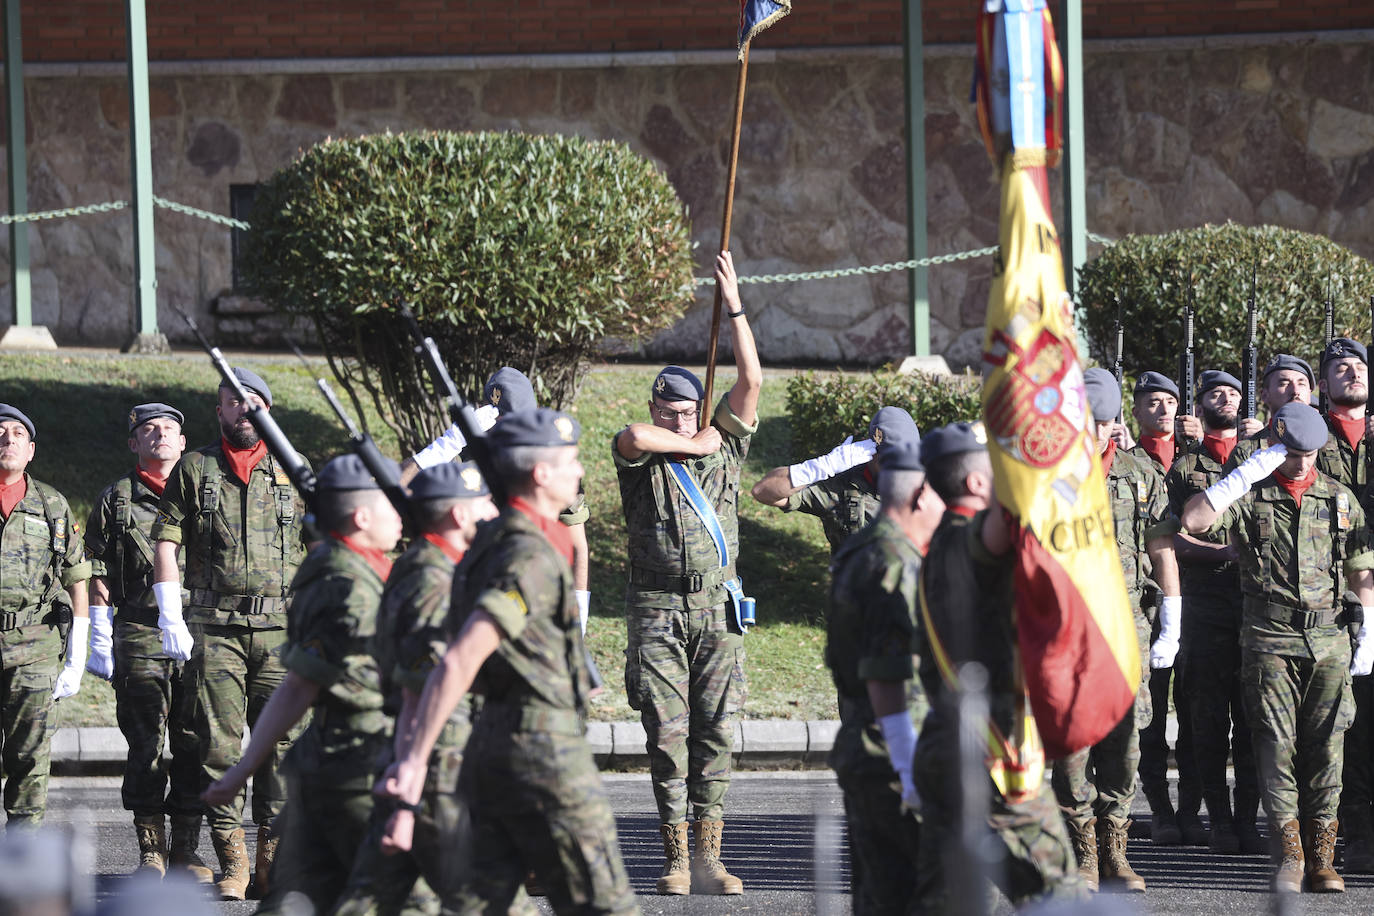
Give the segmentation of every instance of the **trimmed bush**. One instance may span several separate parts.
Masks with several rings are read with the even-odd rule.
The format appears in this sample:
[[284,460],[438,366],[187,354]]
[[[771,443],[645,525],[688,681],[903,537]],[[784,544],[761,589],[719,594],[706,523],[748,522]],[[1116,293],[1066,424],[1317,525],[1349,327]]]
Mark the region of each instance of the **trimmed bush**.
[[899,406],[909,411],[922,433],[950,422],[980,418],[981,378],[968,373],[954,376],[936,376],[918,372],[902,376],[888,367],[869,374],[821,376],[808,372],[792,377],[787,384],[787,407],[792,429],[796,460],[828,451],[846,437],[865,438],[872,415],[882,406]]
[[406,326],[397,313],[400,302],[410,303],[424,331],[437,341],[461,392],[479,394],[488,375],[504,364],[529,374],[542,403],[558,406],[570,401],[589,355],[606,335],[636,341],[674,324],[691,301],[693,260],[684,207],[663,173],[623,144],[572,137],[495,133],[429,132],[330,140],[312,148],[260,186],[242,259],[252,291],[276,307],[312,320],[336,374],[356,403],[365,392],[407,449],[422,446],[447,424],[412,350]]

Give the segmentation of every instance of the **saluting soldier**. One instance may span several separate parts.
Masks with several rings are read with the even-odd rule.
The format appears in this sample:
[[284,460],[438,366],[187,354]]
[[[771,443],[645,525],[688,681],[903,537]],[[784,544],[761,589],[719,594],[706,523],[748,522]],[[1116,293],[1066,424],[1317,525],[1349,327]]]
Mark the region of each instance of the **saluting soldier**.
[[[50,713],[54,699],[76,694],[86,659],[90,629],[86,583],[92,567],[85,558],[79,528],[63,495],[26,472],[36,453],[35,426],[23,412],[8,404],[0,404],[0,699],[0,762],[5,778],[3,801],[9,827],[37,826],[44,818],[50,765]],[[61,630],[70,625],[65,666],[59,666],[63,651]]]

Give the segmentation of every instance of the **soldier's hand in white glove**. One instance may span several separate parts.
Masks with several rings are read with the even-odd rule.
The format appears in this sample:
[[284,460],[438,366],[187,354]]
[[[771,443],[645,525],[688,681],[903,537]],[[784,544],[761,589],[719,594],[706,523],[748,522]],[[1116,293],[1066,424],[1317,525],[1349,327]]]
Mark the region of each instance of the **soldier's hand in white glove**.
[[911,810],[918,810],[920,805],[919,796],[914,786],[913,772],[914,752],[917,742],[917,736],[909,715],[906,710],[880,717],[878,723],[886,744],[890,763],[897,774],[901,784],[903,806]]
[[1218,513],[1222,513],[1252,488],[1255,484],[1269,476],[1286,459],[1287,447],[1280,443],[1257,451],[1223,478],[1204,491],[1208,501]]
[[[1367,676],[1374,672],[1374,637],[1371,633],[1370,624],[1366,621],[1361,627],[1353,657],[1350,671],[1353,676]],[[1365,620],[1369,621],[1374,613],[1374,608],[1364,607]]]
[[90,619],[85,617],[74,617],[67,641],[65,664],[58,678],[52,695],[52,699],[61,699],[74,695],[80,689],[80,680],[85,667],[87,655],[87,645],[90,633]]
[[1160,633],[1150,648],[1150,668],[1155,669],[1172,668],[1180,647],[1181,617],[1182,600],[1180,596],[1166,596],[1161,599],[1160,612]]
[[189,660],[193,647],[193,639],[183,619],[180,582],[156,582],[153,587],[159,611],[158,625],[161,632],[161,641],[164,654],[174,660],[182,662]]
[[113,617],[114,611],[113,607],[92,605],[89,609],[91,630],[90,641],[90,656],[86,663],[86,670],[107,681],[112,679],[114,671],[113,650]]
[[870,460],[876,452],[876,443],[872,440],[862,440],[856,443],[851,435],[828,453],[790,466],[789,477],[793,487],[804,487],[823,479],[827,479]]

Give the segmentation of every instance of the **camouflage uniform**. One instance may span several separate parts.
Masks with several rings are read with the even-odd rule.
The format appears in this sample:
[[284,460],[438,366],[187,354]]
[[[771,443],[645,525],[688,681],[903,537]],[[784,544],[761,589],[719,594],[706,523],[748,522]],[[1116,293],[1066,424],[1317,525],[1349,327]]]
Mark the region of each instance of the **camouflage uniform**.
[[[944,681],[932,645],[938,640],[954,667],[971,660],[983,664],[989,675],[988,694],[990,721],[1005,736],[1013,736],[1017,718],[1025,712],[1024,688],[1016,683],[1015,634],[1010,558],[991,556],[980,538],[985,512],[971,517],[952,509],[946,512],[932,540],[922,571],[921,592],[925,600],[916,622],[916,649],[920,660],[918,688],[929,706],[915,754],[914,777],[922,802],[922,841],[916,879],[916,903],[920,913],[956,912],[946,880],[953,856],[959,855],[959,728],[956,697]],[[1077,898],[1086,894],[1064,824],[1051,789],[1041,781],[1027,798],[1009,801],[990,778],[988,825],[1002,853],[1004,866],[998,884],[1015,906],[1036,898]]]
[[618,845],[613,815],[585,736],[586,700],[590,686],[570,566],[527,515],[506,507],[499,518],[483,525],[455,575],[447,631],[456,633],[478,609],[492,616],[505,638],[480,670],[474,690],[484,695],[484,705],[474,725],[462,774],[462,790],[470,801],[474,825],[472,879],[446,908],[466,912],[504,912],[518,899],[525,876],[531,869],[557,912],[638,913]]
[[[828,759],[843,792],[851,855],[853,912],[865,916],[906,912],[915,888],[915,866],[920,846],[916,815],[902,810],[902,791],[867,693],[867,680],[913,681],[913,633],[917,584],[922,559],[917,548],[896,524],[881,514],[846,543],[833,558],[834,579],[828,616],[825,659],[836,685],[841,723]],[[927,708],[914,702],[907,707],[917,730]]]
[[1242,679],[1246,708],[1252,732],[1265,809],[1273,829],[1300,817],[1325,823],[1335,820],[1341,788],[1343,736],[1355,713],[1350,684],[1351,645],[1348,634],[1339,622],[1345,573],[1374,568],[1374,556],[1364,514],[1348,488],[1320,472],[1298,505],[1271,475],[1230,506],[1214,524],[1212,532],[1226,531],[1241,553],[1240,573],[1244,604],[1241,628]]
[[[152,589],[154,543],[151,534],[161,496],[142,483],[136,469],[103,490],[88,519],[84,540],[94,576],[106,579],[110,605],[116,609],[114,621],[114,680],[117,720],[129,748],[121,795],[124,807],[138,816],[181,815],[201,816],[199,744],[193,727],[194,695],[185,682],[183,666],[163,654],[156,601]],[[164,763],[162,752],[164,737],[168,737],[173,759],[169,770]]]
[[384,711],[377,663],[371,652],[383,580],[360,554],[332,537],[310,551],[293,581],[288,640],[283,660],[286,669],[320,687],[310,724],[292,746],[283,764],[290,781],[290,802],[275,830],[284,840],[273,864],[269,892],[258,912],[295,911],[284,902],[289,893],[305,894],[317,912],[327,912],[345,886],[354,858],[366,835],[373,804],[371,790],[391,735],[391,721]]
[[3,800],[9,825],[37,825],[44,818],[50,760],[50,714],[54,686],[61,666],[63,633],[70,624],[71,606],[66,589],[88,579],[92,570],[84,555],[77,527],[64,496],[25,473],[26,493],[0,525],[0,653],[0,759],[5,777]]
[[698,820],[720,820],[729,783],[735,725],[746,696],[744,643],[722,583],[737,574],[739,473],[757,425],[747,425],[730,410],[727,396],[722,398],[713,419],[724,444],[712,455],[684,460],[718,516],[733,562],[722,570],[716,545],[666,469],[667,456],[648,453],[635,460],[625,459],[611,442],[627,527],[630,579],[626,592],[627,638],[625,680],[630,707],[641,712],[659,816],[663,825],[684,823],[689,801]]
[[799,511],[820,518],[833,556],[849,537],[869,523],[878,514],[880,503],[868,463],[849,469],[833,477],[818,481],[789,496],[784,511]]
[[[190,592],[184,615],[194,639],[194,651],[187,668],[188,687],[194,687],[196,699],[195,727],[200,747],[203,785],[218,780],[240,756],[245,723],[251,727],[286,672],[279,656],[286,637],[286,604],[290,583],[303,554],[301,530],[305,509],[284,468],[269,453],[255,466],[247,487],[233,474],[218,443],[186,454],[175,466],[164,491],[152,538],[177,543],[183,547],[185,570],[184,585]],[[282,810],[286,787],[277,770],[293,736],[287,735],[267,764],[254,773],[252,819],[258,826],[266,826]],[[207,809],[212,832],[224,834],[241,826],[243,801],[241,796],[229,805]]]

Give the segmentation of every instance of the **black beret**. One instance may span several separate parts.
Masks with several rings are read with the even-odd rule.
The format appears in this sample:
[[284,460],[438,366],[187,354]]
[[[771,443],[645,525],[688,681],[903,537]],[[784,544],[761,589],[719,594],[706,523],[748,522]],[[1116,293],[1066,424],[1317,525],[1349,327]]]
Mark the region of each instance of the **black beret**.
[[928,466],[947,456],[968,452],[987,450],[987,437],[985,427],[981,421],[951,423],[928,432],[921,442],[921,459]]
[[1134,387],[1134,395],[1139,395],[1150,392],[1164,392],[1177,398],[1180,394],[1176,383],[1166,375],[1155,371],[1146,371],[1139,376]]
[[184,425],[184,417],[182,413],[169,405],[157,402],[136,405],[129,414],[129,433],[131,434],[141,425],[151,420],[161,418],[170,418],[174,420],[180,425]]
[[1326,345],[1321,354],[1319,368],[1323,373],[1328,362],[1345,358],[1353,357],[1368,365],[1366,347],[1357,341],[1349,338],[1338,337],[1333,339]]
[[704,396],[704,389],[698,377],[688,370],[678,366],[668,366],[659,373],[653,384],[652,396],[668,402],[701,400]]
[[1278,440],[1290,449],[1300,452],[1314,451],[1322,447],[1328,441],[1329,431],[1319,411],[1309,405],[1296,402],[1291,402],[1282,406],[1274,415],[1273,429]]
[[1200,374],[1197,389],[1197,396],[1200,397],[1216,387],[1230,387],[1239,392],[1242,388],[1242,383],[1232,375],[1222,370],[1206,370]]
[[420,471],[412,480],[410,486],[411,497],[416,501],[480,497],[490,492],[476,464],[472,462],[444,462]]
[[1287,354],[1277,354],[1265,368],[1261,378],[1265,379],[1273,372],[1285,370],[1300,372],[1304,374],[1308,380],[1310,387],[1316,387],[1316,380],[1309,364],[1300,358]]
[[[251,370],[240,367],[234,367],[232,372],[242,386],[252,392],[258,394],[269,408],[272,406],[272,398],[270,389],[266,382],[257,374]],[[220,388],[227,388],[231,387],[222,381]]]
[[911,445],[920,445],[920,433],[917,425],[908,412],[900,407],[884,406],[875,413],[869,425],[869,436],[875,443],[879,451]]
[[27,430],[31,440],[36,438],[35,428],[32,422],[25,414],[9,404],[0,403],[0,421],[7,420],[20,422]]
[[[380,489],[379,485],[358,456],[350,453],[333,458],[321,469],[317,479],[318,490],[347,491]],[[383,457],[384,461],[388,462],[396,476],[399,477],[399,465],[390,459]]]
[[540,407],[530,410],[518,411],[504,416],[500,422],[494,425],[488,434],[488,439],[492,448],[497,450],[515,447],[555,447],[576,444],[580,437],[580,426],[577,421],[565,414],[551,408]]
[[1095,421],[1102,422],[1115,419],[1120,412],[1122,397],[1120,387],[1114,375],[1105,369],[1096,367],[1087,369],[1084,373],[1084,385],[1091,412]]
[[510,412],[532,409],[538,406],[532,384],[526,375],[511,367],[501,367],[489,378],[484,388],[484,399],[497,409],[499,416]]
[[878,456],[880,472],[889,471],[924,471],[924,467],[919,443],[904,443],[881,449]]

